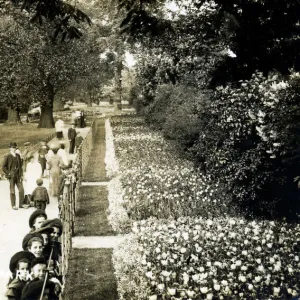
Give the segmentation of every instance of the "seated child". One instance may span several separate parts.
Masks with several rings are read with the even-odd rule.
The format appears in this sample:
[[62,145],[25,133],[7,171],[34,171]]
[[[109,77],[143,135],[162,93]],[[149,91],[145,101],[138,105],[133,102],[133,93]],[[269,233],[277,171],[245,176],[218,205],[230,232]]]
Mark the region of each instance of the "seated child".
[[44,244],[44,240],[41,234],[32,232],[32,233],[27,234],[24,238],[22,242],[22,245],[23,249],[28,251],[32,253],[35,257],[39,257],[42,256],[43,252]]
[[[22,293],[22,297],[21,300],[40,300],[41,294],[43,287],[44,281],[37,278],[28,283],[24,288]],[[47,281],[45,287],[42,299],[45,300],[56,300],[60,299],[55,295],[55,285],[52,281]]]
[[29,275],[31,262],[34,258],[33,254],[27,251],[20,251],[13,255],[10,261],[9,267],[11,272],[12,272],[12,280],[8,283],[7,287],[7,291],[5,295],[10,300],[20,300],[23,288],[30,279]]
[[44,259],[48,259],[50,255],[52,247],[50,243],[49,245],[50,235],[54,230],[54,228],[50,227],[43,227],[39,229],[33,232],[36,233],[40,233],[42,236],[44,240],[44,244],[43,253],[42,255],[46,258]]
[[40,178],[36,180],[37,186],[32,193],[31,198],[31,199],[34,203],[34,206],[38,209],[46,210],[46,205],[50,203],[49,200],[49,196],[46,188],[42,186],[43,184],[43,180]]
[[37,209],[39,210],[34,211],[31,215],[29,219],[29,227],[31,228],[31,232],[36,230],[40,228],[41,228],[42,223],[46,220],[47,220],[47,215],[44,210],[43,210]]

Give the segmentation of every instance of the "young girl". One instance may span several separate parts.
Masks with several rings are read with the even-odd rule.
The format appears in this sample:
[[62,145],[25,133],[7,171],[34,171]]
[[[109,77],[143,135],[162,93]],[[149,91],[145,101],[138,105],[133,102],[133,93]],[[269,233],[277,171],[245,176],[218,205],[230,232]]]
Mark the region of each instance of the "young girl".
[[12,278],[10,282],[9,283],[8,282],[6,295],[9,300],[20,300],[21,298],[22,291],[27,282],[30,280],[29,272],[31,262],[34,258],[33,254],[27,251],[20,251],[13,255],[10,261],[9,267],[11,272],[12,272]]

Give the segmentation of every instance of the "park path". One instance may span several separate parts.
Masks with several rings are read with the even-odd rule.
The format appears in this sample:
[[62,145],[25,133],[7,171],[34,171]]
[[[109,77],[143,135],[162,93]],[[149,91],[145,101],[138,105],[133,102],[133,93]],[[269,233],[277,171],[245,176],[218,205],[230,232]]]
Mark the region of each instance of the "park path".
[[95,121],[96,123],[96,131],[93,137],[93,147],[86,170],[83,175],[83,180],[79,195],[78,206],[75,219],[75,236],[72,240],[72,250],[63,299],[68,300],[118,300],[117,285],[112,260],[112,256],[113,248],[123,240],[123,236],[118,236],[112,229],[107,219],[108,197],[107,185],[108,181],[105,169],[105,119],[99,119]]
[[[30,230],[28,221],[30,216],[35,209],[31,207],[27,209],[12,210],[10,205],[9,184],[7,180],[0,180],[0,236],[1,240],[0,247],[0,300],[4,300],[8,299],[4,295],[6,289],[6,285],[10,274],[8,266],[11,256],[15,253],[22,250],[22,242],[23,238]],[[50,204],[47,206],[46,211],[49,219],[58,217],[58,203],[56,197],[50,197]],[[69,125],[66,124],[63,141],[65,142],[67,152],[69,148],[69,143],[67,137],[67,132]],[[82,137],[84,138],[89,130],[89,127],[75,130],[82,132]],[[44,181],[44,185],[48,190],[49,184],[49,179],[45,178]],[[50,145],[53,142],[58,140],[55,138],[47,143]],[[70,156],[71,159],[74,155]],[[18,191],[17,193],[16,192],[18,198]]]

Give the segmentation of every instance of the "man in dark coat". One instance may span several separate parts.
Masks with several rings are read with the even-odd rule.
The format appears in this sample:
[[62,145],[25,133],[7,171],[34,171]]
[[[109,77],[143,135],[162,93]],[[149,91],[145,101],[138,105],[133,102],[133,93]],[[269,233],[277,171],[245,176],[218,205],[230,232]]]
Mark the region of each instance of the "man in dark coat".
[[12,208],[15,210],[17,210],[16,204],[15,185],[17,186],[19,193],[19,208],[23,207],[24,208],[28,208],[25,206],[23,206],[24,196],[24,190],[22,181],[23,179],[22,161],[20,155],[16,153],[17,144],[15,142],[11,142],[9,146],[10,148],[10,153],[5,156],[2,166],[2,169],[6,177],[9,181],[10,187],[10,196]]
[[75,153],[74,152],[75,144],[75,139],[77,134],[76,131],[75,127],[75,123],[72,123],[72,128],[69,128],[68,131],[68,138],[70,143],[69,152],[71,154]]

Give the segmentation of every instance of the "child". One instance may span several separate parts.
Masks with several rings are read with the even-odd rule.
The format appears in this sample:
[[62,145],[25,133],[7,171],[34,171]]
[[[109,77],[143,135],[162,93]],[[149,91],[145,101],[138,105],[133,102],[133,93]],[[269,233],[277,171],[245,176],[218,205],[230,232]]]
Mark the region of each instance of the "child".
[[44,241],[42,235],[39,233],[32,232],[32,233],[27,234],[24,238],[22,242],[22,245],[23,249],[28,251],[34,254],[35,257],[41,257],[43,252],[44,245]]
[[7,286],[7,291],[5,295],[10,300],[20,300],[21,298],[21,294],[24,287],[29,280],[29,269],[31,261],[34,259],[34,255],[31,253],[27,251],[20,251],[13,255],[10,261],[9,267],[11,272],[12,272],[12,279]]
[[31,215],[29,219],[29,227],[31,228],[31,232],[36,231],[34,230],[40,229],[43,222],[47,220],[47,215],[44,210],[39,209],[35,211],[31,214]]
[[34,258],[31,264],[31,274],[33,279],[37,278],[41,280],[44,280],[46,275],[47,265],[46,259],[43,256]]
[[51,245],[49,243],[49,238],[50,234],[54,231],[54,228],[50,227],[43,227],[39,229],[33,232],[36,233],[40,233],[42,236],[44,241],[43,256],[47,259],[49,258],[51,251]]
[[61,246],[59,242],[58,243],[58,238],[61,236],[63,227],[62,224],[61,220],[57,218],[54,219],[48,220],[46,220],[42,225],[42,227],[52,227],[53,229],[53,231],[50,235],[50,242],[53,246],[54,247],[53,251],[53,255],[52,257],[55,261],[59,261],[59,257],[61,256]]
[[37,185],[38,185],[34,190],[32,193],[32,194],[31,198],[34,203],[34,206],[38,209],[44,210],[46,209],[46,205],[50,203],[49,200],[49,196],[46,188],[42,186],[43,182],[44,181],[40,178],[39,177],[36,181]]
[[[23,290],[21,300],[40,300],[41,293],[43,288],[44,281],[37,278],[26,284],[26,285]],[[55,291],[55,285],[52,281],[47,281],[45,287],[42,300],[55,300],[59,299],[55,294],[54,289]]]

